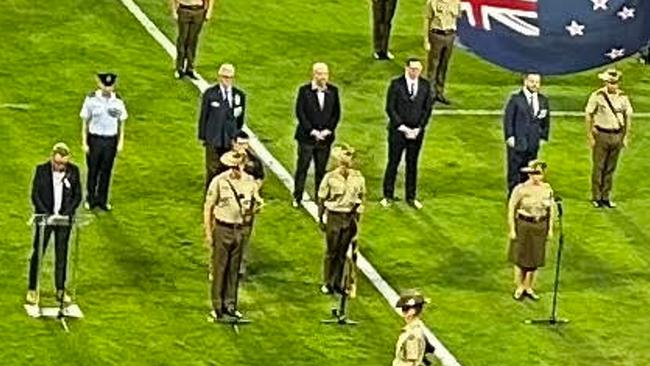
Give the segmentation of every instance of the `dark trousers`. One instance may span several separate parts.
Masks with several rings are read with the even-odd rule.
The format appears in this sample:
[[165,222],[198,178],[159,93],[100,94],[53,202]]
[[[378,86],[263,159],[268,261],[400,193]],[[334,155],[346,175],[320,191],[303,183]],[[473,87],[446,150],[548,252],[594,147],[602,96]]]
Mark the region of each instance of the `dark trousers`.
[[205,191],[207,191],[212,180],[219,173],[221,166],[220,158],[224,154],[230,150],[230,148],[220,147],[215,147],[205,143],[205,166],[206,172]]
[[427,76],[431,83],[434,95],[444,95],[444,90],[448,65],[453,51],[455,38],[455,32],[447,34],[440,34],[430,31],[428,36],[430,45],[430,49],[428,53]]
[[391,29],[391,22],[396,10],[397,0],[372,0],[373,22],[373,40],[375,52],[387,52]]
[[116,155],[118,138],[115,136],[107,137],[89,134],[87,140],[89,151],[86,156],[88,169],[87,188],[87,201],[91,208],[97,206],[101,207],[106,205],[108,201],[109,189],[113,166]]
[[323,267],[324,283],[331,288],[341,293],[346,287],[342,282],[344,275],[346,256],[349,247],[357,232],[357,224],[355,219],[351,213],[340,213],[328,211],[327,222],[325,231],[327,248],[325,253]]
[[212,261],[213,280],[212,287],[212,306],[215,311],[220,312],[237,308],[240,265],[242,260],[242,250],[244,246],[244,242],[249,239],[250,228],[244,227],[232,227],[221,224],[217,222],[214,227],[213,234]]
[[598,131],[594,133],[595,144],[592,151],[592,200],[609,200],[611,191],[613,186],[613,178],[615,170],[617,166],[619,156],[623,146],[623,141],[624,135],[622,132],[616,133],[607,133]]
[[521,169],[527,166],[530,161],[537,158],[538,149],[530,151],[517,151],[513,148],[507,147],[507,180],[508,196],[509,198],[515,186],[527,180],[529,176],[525,173],[521,173]]
[[314,177],[315,193],[314,197],[317,197],[317,193],[321,182],[326,172],[327,164],[329,159],[331,148],[331,144],[325,144],[315,143],[317,144],[298,142],[296,170],[294,180],[295,185],[293,195],[295,200],[299,202],[302,200],[307,174],[311,161],[314,160]]
[[[43,228],[37,226],[35,232],[33,243],[33,250],[30,261],[28,288],[30,290],[36,290],[38,286],[39,267],[48,245],[52,232],[54,232],[55,242],[55,286],[57,291],[65,289],[65,285],[67,273],[68,247],[68,243],[70,236],[71,226],[46,226]],[[39,247],[41,247],[41,252],[39,253]],[[41,235],[43,236],[41,243]]]
[[423,139],[424,131],[421,131],[419,136],[413,140],[406,139],[402,133],[398,131],[390,131],[388,141],[388,161],[384,177],[383,186],[383,196],[390,199],[394,198],[394,189],[398,168],[401,161],[404,151],[406,151],[406,182],[405,186],[406,190],[406,200],[411,200],[416,199],[418,161]]
[[176,60],[176,70],[193,70],[199,34],[201,30],[205,17],[205,10],[201,8],[199,9],[190,9],[179,7],[177,11],[178,19],[178,36],[176,44],[177,51]]

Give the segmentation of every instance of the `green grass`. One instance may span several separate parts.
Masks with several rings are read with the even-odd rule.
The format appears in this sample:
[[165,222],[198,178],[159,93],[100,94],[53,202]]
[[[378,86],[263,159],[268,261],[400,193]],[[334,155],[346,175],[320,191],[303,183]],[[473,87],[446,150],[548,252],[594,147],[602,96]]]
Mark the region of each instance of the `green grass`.
[[[242,308],[255,322],[236,337],[226,328],[209,325],[204,318],[209,306],[205,273],[207,254],[201,243],[202,150],[195,137],[198,93],[192,85],[171,79],[172,61],[118,1],[51,1],[39,7],[25,0],[7,1],[0,16],[3,35],[0,103],[30,103],[30,110],[0,109],[0,137],[5,151],[0,171],[3,219],[0,223],[0,310],[5,316],[0,325],[0,360],[7,365],[389,365],[401,321],[368,282],[363,281],[351,312],[363,325],[348,329],[321,326],[317,320],[327,315],[330,302],[318,294],[323,240],[308,214],[290,209],[290,195],[278,180],[271,176],[265,188],[267,207],[259,218],[251,247],[251,276],[241,290]],[[426,209],[417,213],[401,205],[386,211],[371,203],[363,220],[361,250],[396,290],[419,286],[436,306],[425,314],[425,320],[463,365],[648,365],[650,360],[645,334],[650,327],[649,288],[650,185],[644,178],[650,170],[647,120],[636,120],[632,149],[625,151],[615,184],[616,211],[594,211],[587,206],[590,162],[580,118],[553,119],[552,141],[541,153],[551,166],[549,180],[566,202],[566,246],[560,312],[573,322],[560,330],[524,326],[521,319],[546,316],[550,303],[553,257],[541,275],[539,286],[544,298],[538,305],[511,301],[511,268],[505,261],[504,154],[499,117],[439,117],[432,120],[421,161],[420,192]],[[386,152],[383,102],[388,79],[401,72],[400,63],[371,63],[368,5],[363,2],[281,0],[262,2],[225,0],[216,4],[215,17],[202,34],[198,71],[212,80],[219,62],[231,61],[238,67],[238,83],[250,94],[249,125],[289,170],[294,167],[293,108],[296,87],[309,78],[310,63],[321,59],[331,64],[333,81],[342,88],[344,115],[338,138],[357,147],[372,201],[379,198]],[[22,311],[31,234],[25,223],[31,210],[28,195],[33,166],[45,159],[50,146],[59,139],[71,143],[78,164],[85,166],[80,149],[78,111],[85,94],[94,88],[93,73],[110,68],[120,75],[119,87],[130,113],[125,150],[118,160],[112,193],[115,212],[99,215],[83,233],[78,289],[79,302],[88,318],[72,324],[73,333],[64,336],[56,323],[28,319]],[[499,108],[517,84],[517,77],[459,50],[453,58],[448,91],[456,109]],[[544,80],[554,110],[580,110],[597,81],[593,72]],[[397,59],[420,53],[420,2],[402,1],[392,42]],[[619,65],[625,73],[624,84],[638,111],[650,111],[650,89],[646,70],[630,61]],[[173,40],[176,32],[165,1],[138,0],[147,14]]]

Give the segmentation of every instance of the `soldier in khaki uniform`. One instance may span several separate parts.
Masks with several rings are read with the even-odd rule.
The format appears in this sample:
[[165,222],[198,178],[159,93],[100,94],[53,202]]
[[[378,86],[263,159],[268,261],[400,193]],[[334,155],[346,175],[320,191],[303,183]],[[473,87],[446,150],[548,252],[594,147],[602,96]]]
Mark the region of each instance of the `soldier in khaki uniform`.
[[457,21],[460,16],[460,0],[427,0],[425,11],[425,33],[424,46],[428,53],[427,77],[431,83],[434,100],[446,104],[452,103],[444,96],[444,91],[446,76],[448,65],[453,49],[456,36]]
[[259,187],[251,176],[241,171],[244,160],[244,155],[231,151],[224,154],[220,159],[222,164],[229,166],[229,170],[216,176],[211,182],[206,195],[204,210],[204,224],[206,241],[212,250],[212,302],[213,310],[211,314],[214,318],[219,319],[225,316],[241,318],[242,314],[237,309],[237,296],[239,280],[239,272],[242,259],[242,253],[245,242],[249,240],[253,215],[258,212],[263,202],[258,193]]
[[[333,292],[343,293],[346,289],[342,288],[341,281],[345,264],[346,254],[357,233],[360,215],[363,211],[362,204],[366,193],[365,180],[360,171],[352,169],[354,150],[347,146],[336,146],[333,152],[333,156],[336,161],[337,167],[325,175],[318,191],[320,228],[326,233],[327,250],[325,254],[323,270],[324,283],[320,290],[327,295]],[[324,217],[327,212],[327,219],[325,224]]]
[[172,12],[174,19],[177,20],[178,30],[178,37],[176,43],[177,50],[174,77],[179,79],[186,75],[190,78],[196,80],[197,76],[194,73],[194,63],[198,42],[199,34],[205,21],[209,20],[212,16],[212,12],[214,0],[171,0]]
[[544,266],[547,239],[551,238],[553,234],[553,217],[555,217],[555,206],[552,187],[543,180],[547,164],[538,160],[532,160],[528,166],[521,169],[521,173],[528,173],[528,180],[515,186],[509,201],[508,210],[508,219],[510,244],[508,256],[510,261],[514,264],[514,281],[517,286],[512,298],[519,300],[526,296],[533,300],[539,300],[539,296],[534,292],[533,288],[537,269]]
[[633,109],[627,95],[619,89],[619,83],[622,73],[614,69],[609,69],[597,76],[606,83],[606,85],[592,93],[585,108],[586,118],[587,136],[589,145],[592,150],[592,203],[595,208],[604,207],[613,208],[617,206],[609,199],[613,183],[613,177],[622,147],[628,147]]
[[428,344],[424,332],[424,325],[420,319],[421,314],[425,303],[427,302],[422,295],[414,291],[408,291],[401,295],[396,305],[397,308],[401,308],[404,319],[406,323],[397,341],[395,351],[395,357],[391,366],[419,366],[423,364],[430,364],[424,357],[435,350]]

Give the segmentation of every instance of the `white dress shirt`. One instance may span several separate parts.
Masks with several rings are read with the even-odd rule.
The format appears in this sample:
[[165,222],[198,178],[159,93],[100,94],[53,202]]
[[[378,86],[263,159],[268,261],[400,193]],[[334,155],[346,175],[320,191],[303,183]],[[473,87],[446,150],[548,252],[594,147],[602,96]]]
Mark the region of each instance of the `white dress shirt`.
[[61,208],[63,196],[63,185],[64,185],[63,181],[65,174],[65,172],[52,171],[52,176],[53,185],[54,201],[54,206],[53,213],[58,215]]
[[230,108],[231,107],[232,109],[233,103],[233,98],[232,91],[232,87],[227,87],[227,88],[222,85],[220,86],[222,95],[223,96],[227,99]]
[[536,92],[533,93],[529,91],[525,86],[523,89],[524,93],[528,104],[533,106],[532,107],[534,116],[537,116],[539,112],[539,104],[538,93]]
[[406,78],[407,86],[407,90],[411,98],[413,98],[417,95],[418,87],[418,81],[416,78],[415,80],[411,79],[407,76]]

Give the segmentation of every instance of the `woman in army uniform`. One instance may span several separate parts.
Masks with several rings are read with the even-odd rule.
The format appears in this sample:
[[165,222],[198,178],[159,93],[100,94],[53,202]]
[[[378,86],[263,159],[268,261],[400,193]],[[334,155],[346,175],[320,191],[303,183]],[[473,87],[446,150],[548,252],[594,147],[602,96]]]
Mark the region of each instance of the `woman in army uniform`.
[[427,302],[421,294],[415,291],[407,291],[401,295],[396,305],[397,308],[401,308],[406,325],[402,328],[402,331],[397,341],[395,351],[395,357],[391,366],[419,366],[423,364],[431,364],[424,356],[435,351],[427,342],[424,332],[425,327],[423,323],[420,319],[424,305]]
[[509,259],[514,265],[514,275],[516,287],[513,298],[520,301],[525,295],[533,300],[538,300],[539,296],[533,290],[534,282],[537,269],[545,265],[545,251],[547,239],[551,237],[553,232],[552,223],[555,208],[552,187],[544,181],[544,175],[546,168],[546,163],[534,159],[520,171],[528,174],[528,180],[515,186],[509,202],[508,213],[509,235],[510,240]]

